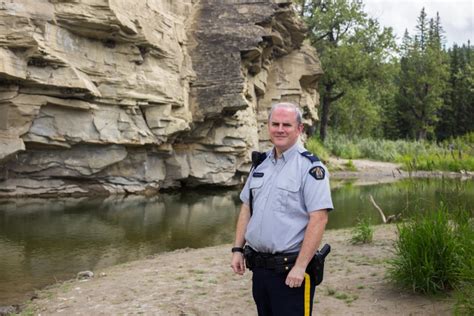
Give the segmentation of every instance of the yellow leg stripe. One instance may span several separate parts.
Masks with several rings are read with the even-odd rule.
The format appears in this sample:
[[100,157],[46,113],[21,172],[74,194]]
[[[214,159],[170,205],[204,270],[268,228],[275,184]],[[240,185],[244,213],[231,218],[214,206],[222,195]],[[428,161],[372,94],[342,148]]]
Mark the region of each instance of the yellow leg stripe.
[[310,299],[310,289],[311,291],[310,277],[308,273],[305,273],[305,280],[304,299],[304,314],[305,316],[309,316],[310,314],[310,306],[311,308]]

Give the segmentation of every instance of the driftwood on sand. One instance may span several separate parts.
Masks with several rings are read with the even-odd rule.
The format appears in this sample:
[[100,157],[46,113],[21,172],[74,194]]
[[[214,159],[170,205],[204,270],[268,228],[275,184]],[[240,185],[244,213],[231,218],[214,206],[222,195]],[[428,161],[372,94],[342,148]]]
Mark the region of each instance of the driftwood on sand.
[[400,218],[401,216],[400,212],[396,215],[390,215],[386,217],[382,209],[378,206],[373,197],[370,193],[369,195],[369,198],[371,202],[374,206],[379,212],[382,218],[383,222],[383,223],[387,224],[388,223],[394,222]]

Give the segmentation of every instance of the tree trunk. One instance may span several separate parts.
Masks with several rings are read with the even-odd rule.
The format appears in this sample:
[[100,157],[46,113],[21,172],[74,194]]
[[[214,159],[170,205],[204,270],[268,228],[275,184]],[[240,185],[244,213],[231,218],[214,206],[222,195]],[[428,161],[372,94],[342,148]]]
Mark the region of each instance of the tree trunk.
[[303,17],[304,17],[306,2],[306,0],[302,0],[301,3],[301,7],[300,16]]
[[426,139],[427,135],[427,130],[424,128],[420,128],[422,129],[418,130],[417,135],[417,139],[418,141],[422,141]]
[[331,99],[332,85],[325,85],[325,92],[322,101],[322,108],[320,122],[320,138],[323,143],[325,139],[327,134],[327,130],[329,118],[329,111],[331,103]]

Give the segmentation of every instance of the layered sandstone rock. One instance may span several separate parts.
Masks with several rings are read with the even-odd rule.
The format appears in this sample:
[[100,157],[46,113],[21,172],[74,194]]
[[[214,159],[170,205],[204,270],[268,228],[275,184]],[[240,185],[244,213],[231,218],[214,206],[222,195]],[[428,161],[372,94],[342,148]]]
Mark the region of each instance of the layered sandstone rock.
[[318,102],[317,83],[321,70],[315,51],[304,43],[304,26],[292,9],[290,1],[274,0],[184,0],[180,1],[158,0],[134,1],[118,0],[5,0],[0,2],[0,196],[27,194],[42,194],[46,195],[141,192],[163,188],[209,184],[226,186],[239,184],[248,167],[250,150],[268,148],[269,144],[265,126],[268,110],[272,103],[279,101],[292,101],[301,105],[305,112],[305,123],[310,126],[317,118],[316,109]]

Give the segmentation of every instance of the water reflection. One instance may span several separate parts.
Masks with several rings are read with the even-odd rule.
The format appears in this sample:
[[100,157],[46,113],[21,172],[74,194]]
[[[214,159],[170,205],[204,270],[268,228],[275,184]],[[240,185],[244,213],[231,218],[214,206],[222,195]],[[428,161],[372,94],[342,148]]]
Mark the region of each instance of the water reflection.
[[377,204],[381,207],[386,216],[391,215],[402,214],[402,218],[408,218],[418,213],[427,212],[435,210],[439,207],[440,203],[446,205],[449,210],[455,210],[461,208],[468,210],[472,213],[474,209],[474,180],[461,181],[456,179],[416,179],[414,180],[406,179],[395,183],[379,185],[361,186],[353,186],[350,182],[341,184],[335,184],[336,188],[332,190],[332,195],[336,211],[332,213],[328,224],[328,228],[336,228],[351,227],[355,225],[359,218],[368,218],[372,223],[377,224],[382,223],[381,216],[369,200],[369,196],[372,195]]
[[74,277],[75,273],[84,270],[95,270],[115,264],[142,258],[155,253],[187,247],[198,248],[232,241],[235,221],[238,215],[237,192],[223,192],[217,194],[199,193],[165,194],[151,198],[135,196],[123,197],[111,197],[104,199],[77,199],[69,198],[49,200],[33,199],[4,200],[0,202],[0,305],[9,304],[25,300],[24,293],[62,279]]
[[[240,204],[237,191],[220,191],[204,192],[163,193],[155,197],[130,196],[126,197],[88,198],[28,199],[0,200],[0,306],[24,301],[32,290],[60,280],[71,278],[79,271],[88,270],[96,271],[104,267],[145,257],[152,254],[187,247],[196,248],[232,242]],[[365,186],[354,186],[349,183],[335,185],[333,192],[335,211],[331,213],[328,229],[354,226],[358,218],[367,217],[374,223],[381,223],[381,217],[368,199],[371,194],[387,215],[401,213],[406,218],[416,212],[435,209],[441,201],[450,208],[463,207],[472,211],[474,203],[474,181],[462,182],[455,180],[426,179],[413,181],[407,180],[389,184]]]

